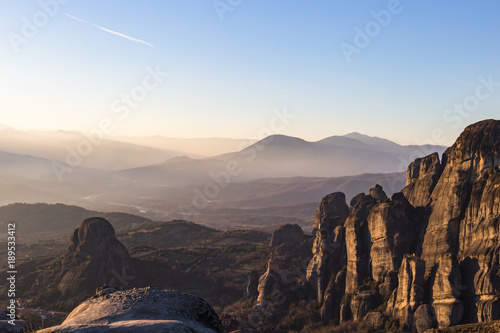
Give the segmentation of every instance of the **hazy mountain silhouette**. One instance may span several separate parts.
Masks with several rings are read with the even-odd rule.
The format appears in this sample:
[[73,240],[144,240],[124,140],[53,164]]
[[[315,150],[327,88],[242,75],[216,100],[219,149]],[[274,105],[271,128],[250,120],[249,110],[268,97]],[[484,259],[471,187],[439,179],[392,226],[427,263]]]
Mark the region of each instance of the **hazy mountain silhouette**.
[[179,155],[184,155],[193,158],[203,158],[220,155],[225,153],[238,151],[256,142],[256,140],[221,138],[178,138],[156,135],[154,136],[135,137],[127,136],[123,136],[113,137],[113,140],[121,142],[144,146],[167,151],[178,151]]
[[[176,156],[183,155],[182,151],[172,151],[116,141],[109,137],[101,138],[97,135],[90,136],[75,132],[61,131],[52,132],[42,131],[18,131],[10,128],[0,129],[0,150],[23,155],[30,155],[64,163],[77,161],[79,166],[96,169],[107,170],[117,170],[155,164]],[[84,151],[84,154],[79,153],[79,149]],[[91,152],[86,154],[89,146]]]
[[446,147],[442,146],[402,146],[388,140],[353,133],[346,136],[334,136],[315,142],[309,142],[299,138],[280,135],[273,135],[250,146],[238,152],[225,154],[206,159],[190,160],[186,159],[172,160],[162,164],[120,171],[116,175],[119,179],[137,182],[148,182],[167,186],[187,184],[198,184],[214,181],[214,176],[223,172],[231,165],[239,172],[234,172],[230,178],[231,182],[246,181],[259,178],[290,177],[336,177],[354,175],[366,173],[378,173],[401,172],[405,171],[407,163],[411,158],[428,155],[433,152],[443,153]]

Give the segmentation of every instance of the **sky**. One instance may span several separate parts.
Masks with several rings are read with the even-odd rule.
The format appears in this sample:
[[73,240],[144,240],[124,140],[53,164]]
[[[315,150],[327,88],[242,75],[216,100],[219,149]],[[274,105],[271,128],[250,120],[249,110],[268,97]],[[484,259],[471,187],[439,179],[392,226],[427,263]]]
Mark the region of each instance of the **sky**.
[[[500,83],[499,2],[451,0],[436,1],[398,0],[383,1],[285,0],[140,0],[62,0],[16,1],[0,0],[0,123],[19,129],[101,131],[106,135],[255,138],[267,134],[279,133],[314,141],[330,136],[356,132],[390,139],[402,144],[428,143],[450,145],[467,125],[483,119],[497,118],[500,101]],[[286,115],[286,120],[278,122],[277,114]]]

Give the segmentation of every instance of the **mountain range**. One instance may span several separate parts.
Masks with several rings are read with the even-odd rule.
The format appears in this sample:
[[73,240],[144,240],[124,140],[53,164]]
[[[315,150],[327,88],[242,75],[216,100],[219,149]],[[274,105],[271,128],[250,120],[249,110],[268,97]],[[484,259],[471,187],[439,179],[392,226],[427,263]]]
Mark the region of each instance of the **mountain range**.
[[[469,126],[443,155],[432,153],[410,163],[407,169],[405,187],[389,197],[379,183],[347,201],[344,192],[333,192],[323,197],[315,212],[311,236],[305,234],[299,225],[287,223],[274,230],[270,239],[261,232],[236,230],[223,232],[183,221],[141,224],[132,230],[123,230],[118,237],[113,226],[105,219],[96,217],[84,220],[71,236],[68,249],[51,260],[27,260],[20,265],[25,277],[22,292],[30,306],[55,304],[62,309],[74,308],[82,299],[89,298],[75,309],[61,325],[43,332],[75,332],[85,329],[134,328],[136,332],[149,331],[152,325],[159,325],[167,331],[172,319],[184,319],[142,310],[161,291],[147,286],[187,290],[219,306],[203,313],[218,312],[223,321],[219,322],[217,315],[209,316],[218,323],[212,332],[249,331],[264,331],[272,326],[283,332],[432,332],[456,325],[480,323],[474,326],[460,327],[456,331],[492,332],[498,330],[500,295],[499,267],[500,179],[500,120],[487,120]],[[104,308],[117,308],[105,323],[100,316]],[[281,178],[274,182],[286,188],[290,182]],[[198,305],[184,303],[184,308],[196,311]],[[178,303],[171,301],[164,305],[170,308]],[[282,213],[279,208],[273,208],[278,215]]]
[[[310,220],[303,212],[309,211],[330,188],[343,191],[350,197],[379,183],[391,194],[405,183],[404,173],[409,160],[436,152],[443,153],[445,146],[403,146],[388,140],[354,133],[343,136],[333,136],[314,142],[283,135],[273,135],[259,141],[214,138],[208,139],[184,139],[155,136],[138,138],[130,137],[94,137],[79,133],[60,131],[56,132],[20,131],[5,127],[0,132],[0,205],[15,203],[62,203],[84,207],[96,211],[121,211],[153,219],[184,218],[220,225],[221,221],[228,221],[228,212],[242,225],[265,225],[270,221],[279,222],[275,214],[264,213],[266,208],[287,207],[285,216],[306,227]],[[310,206],[304,211],[304,203]]]

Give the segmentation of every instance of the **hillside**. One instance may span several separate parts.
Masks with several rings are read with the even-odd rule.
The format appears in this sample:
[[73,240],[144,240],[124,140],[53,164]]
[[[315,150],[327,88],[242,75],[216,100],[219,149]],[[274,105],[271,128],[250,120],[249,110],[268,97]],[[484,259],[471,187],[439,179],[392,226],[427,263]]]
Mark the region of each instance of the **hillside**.
[[149,219],[125,213],[103,213],[84,209],[80,207],[61,204],[23,204],[19,203],[0,207],[0,215],[2,219],[0,226],[4,226],[9,222],[16,222],[16,226],[18,241],[25,244],[29,244],[48,239],[66,239],[68,234],[72,232],[78,226],[78,222],[86,218],[97,216],[101,216],[109,220],[114,227],[118,230],[127,229],[131,229],[136,226],[150,221]]

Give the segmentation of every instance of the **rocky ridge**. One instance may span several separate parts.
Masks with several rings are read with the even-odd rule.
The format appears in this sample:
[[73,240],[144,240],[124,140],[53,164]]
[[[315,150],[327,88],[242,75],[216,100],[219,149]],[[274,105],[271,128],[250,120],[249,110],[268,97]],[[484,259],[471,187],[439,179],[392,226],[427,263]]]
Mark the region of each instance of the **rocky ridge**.
[[[408,168],[406,188],[388,199],[380,186],[376,186],[366,195],[361,193],[353,198],[348,213],[341,193],[331,194],[323,199],[318,208],[314,226],[313,258],[309,264],[307,281],[315,292],[314,296],[322,307],[322,318],[344,321],[349,319],[360,320],[370,313],[369,318],[380,318],[372,312],[377,308],[381,315],[398,318],[402,326],[416,328],[419,333],[431,326],[446,327],[464,323],[484,322],[500,319],[500,121],[488,120],[467,127],[452,147],[444,153],[441,162],[437,153],[414,161]],[[336,289],[350,297],[331,297]]]

